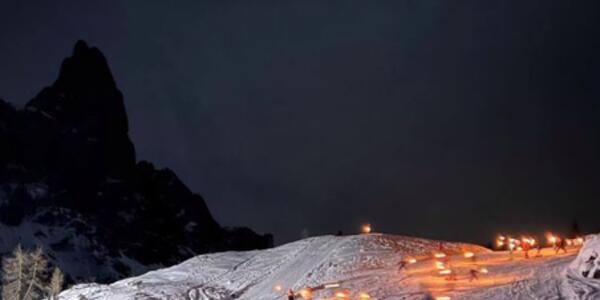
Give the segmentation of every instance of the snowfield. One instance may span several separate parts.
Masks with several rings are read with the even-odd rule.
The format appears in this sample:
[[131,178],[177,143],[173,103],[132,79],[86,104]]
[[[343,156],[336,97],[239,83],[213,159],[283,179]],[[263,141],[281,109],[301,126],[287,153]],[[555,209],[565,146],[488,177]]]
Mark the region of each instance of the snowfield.
[[[446,254],[446,258],[434,258],[433,253],[439,253],[440,241],[382,234],[347,236],[324,236],[309,238],[267,250],[243,252],[228,252],[196,256],[178,265],[119,281],[109,285],[89,284],[80,284],[62,293],[60,299],[115,299],[188,299],[192,300],[217,299],[287,299],[285,294],[288,288],[298,291],[307,287],[313,288],[313,299],[345,299],[336,297],[336,292],[345,292],[350,295],[349,299],[358,299],[359,293],[366,293],[373,299],[600,299],[600,235],[589,236],[578,257],[579,248],[570,248],[568,253],[555,254],[553,249],[545,248],[537,255],[537,250],[530,251],[531,258],[525,259],[523,253],[494,252],[482,247],[468,244],[444,242],[442,250]],[[439,274],[435,261],[444,262],[446,269],[451,269],[456,278]],[[409,263],[403,268],[398,268],[402,261],[408,262],[415,258],[416,263]],[[474,258],[465,258],[463,252],[474,252]],[[473,272],[477,275],[477,279],[469,278]]]

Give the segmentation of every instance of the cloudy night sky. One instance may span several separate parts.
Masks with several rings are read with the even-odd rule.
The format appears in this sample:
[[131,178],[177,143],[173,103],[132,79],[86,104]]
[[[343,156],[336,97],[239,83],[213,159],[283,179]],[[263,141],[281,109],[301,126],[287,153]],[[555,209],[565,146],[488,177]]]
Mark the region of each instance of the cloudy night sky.
[[5,1],[0,4],[0,97],[20,107],[56,79],[62,59],[70,55],[76,40],[82,39],[103,51],[124,96],[137,157],[174,170],[190,189],[203,196],[216,219],[223,225],[246,225],[261,233],[273,232],[277,244],[309,235],[356,231],[361,222],[370,221],[376,230],[425,237],[485,242],[500,230],[521,232],[550,229],[567,230],[575,218],[584,229],[600,231],[600,221],[594,218],[600,208],[600,3],[596,1],[399,1],[195,1],[174,3],[142,1]]

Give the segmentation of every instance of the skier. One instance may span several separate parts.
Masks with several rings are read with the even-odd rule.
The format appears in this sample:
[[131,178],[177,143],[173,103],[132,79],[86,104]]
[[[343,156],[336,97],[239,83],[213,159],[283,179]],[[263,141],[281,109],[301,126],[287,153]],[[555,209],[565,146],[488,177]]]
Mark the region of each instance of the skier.
[[407,262],[406,260],[402,259],[398,264],[398,272],[399,272],[404,269],[406,268]]
[[470,276],[469,277],[469,282],[473,281],[474,280],[478,281],[477,280],[479,279],[477,274],[480,273],[475,269],[471,269],[469,272]]
[[295,297],[294,293],[292,289],[289,289],[287,293],[288,299],[289,300],[294,300],[295,298]]
[[556,249],[556,253],[557,255],[560,250],[563,250],[566,255],[567,252],[567,248],[566,250],[567,244],[567,242],[565,238],[561,238],[559,242],[557,244]]
[[524,253],[524,257],[525,259],[529,259],[529,255],[528,253],[530,249],[531,245],[528,243],[526,242],[522,244],[522,250]]

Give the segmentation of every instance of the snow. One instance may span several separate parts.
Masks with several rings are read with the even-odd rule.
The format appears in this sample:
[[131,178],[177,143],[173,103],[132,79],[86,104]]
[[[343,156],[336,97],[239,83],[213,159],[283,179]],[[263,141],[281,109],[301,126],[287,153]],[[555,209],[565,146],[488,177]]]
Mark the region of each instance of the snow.
[[600,235],[597,235],[589,237],[579,254],[567,268],[562,287],[568,297],[580,299],[600,299]]
[[[130,269],[133,274],[139,274],[162,266],[156,265],[150,265],[146,266],[124,255],[117,257],[111,257],[107,249],[81,232],[83,230],[93,233],[96,229],[87,225],[80,215],[64,208],[39,208],[35,215],[26,217],[17,226],[0,224],[0,254],[4,255],[13,251],[15,245],[19,244],[28,250],[40,245],[45,245],[44,251],[65,273],[70,275],[72,279],[78,282],[108,278],[117,278],[120,274],[114,267],[118,264]],[[46,192],[42,185],[27,185],[27,192],[37,195]],[[54,223],[40,223],[37,218],[47,218],[54,215]],[[3,196],[0,191],[0,204]]]
[[[366,292],[374,299],[435,299],[439,297],[459,299],[600,299],[600,280],[584,272],[600,266],[600,261],[596,253],[600,252],[600,236],[590,236],[578,256],[578,248],[570,247],[568,253],[556,254],[553,249],[545,248],[536,257],[536,250],[529,251],[531,258],[525,259],[523,253],[494,252],[478,246],[468,244],[443,242],[443,250],[447,255],[447,264],[457,276],[457,280],[449,280],[434,267],[433,253],[439,250],[439,241],[384,234],[370,234],[349,236],[323,236],[309,238],[270,249],[258,251],[217,253],[197,256],[178,265],[119,281],[109,285],[89,284],[77,285],[61,294],[61,299],[80,299],[81,295],[88,299],[187,299],[195,300],[216,299],[286,299],[285,293],[289,287],[295,291],[312,286],[314,299],[335,299],[335,293],[341,290],[348,291],[354,300],[360,292]],[[477,280],[469,281],[470,270],[488,269],[488,274],[480,272]],[[414,257],[418,261],[399,270],[399,263]],[[464,251],[475,252],[475,259],[462,257]],[[327,283],[338,283],[340,288],[324,288]]]

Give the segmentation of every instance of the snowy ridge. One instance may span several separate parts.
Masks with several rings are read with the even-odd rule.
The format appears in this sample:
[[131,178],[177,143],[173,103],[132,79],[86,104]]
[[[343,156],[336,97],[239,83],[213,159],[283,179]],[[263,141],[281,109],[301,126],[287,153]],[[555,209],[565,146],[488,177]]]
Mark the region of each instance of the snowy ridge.
[[[359,292],[366,292],[374,299],[594,299],[600,299],[600,235],[588,236],[583,248],[569,247],[567,253],[557,253],[551,248],[530,251],[530,258],[526,259],[522,253],[494,252],[482,247],[468,244],[443,242],[443,252],[447,254],[446,258],[434,259],[432,253],[439,253],[440,242],[431,240],[391,235],[369,234],[369,235],[313,237],[266,250],[242,252],[227,252],[197,256],[173,267],[149,272],[143,275],[119,281],[109,285],[89,284],[78,285],[62,293],[61,299],[79,300],[82,295],[87,299],[160,299],[221,300],[230,299],[265,300],[285,299],[285,293],[289,287],[295,291],[312,286],[314,299],[335,299],[335,292],[344,291],[349,293],[351,299],[357,299]],[[457,277],[450,280],[447,275],[440,275],[434,263],[442,259]],[[412,258],[418,261],[399,270],[399,263]],[[474,252],[475,258],[465,258],[464,252]],[[473,270],[479,270],[476,279],[470,277]],[[335,283],[340,287],[326,288],[327,283]]]
[[[80,294],[89,299],[261,299],[281,299],[282,292],[273,290],[276,285],[296,290],[308,286],[317,286],[327,282],[347,282],[347,286],[368,286],[372,275],[391,269],[395,272],[397,263],[408,256],[428,256],[440,246],[438,241],[398,236],[373,234],[352,236],[325,236],[310,238],[267,250],[242,252],[227,252],[197,256],[179,265],[119,281],[110,285],[86,284],[76,286],[60,295],[66,299],[79,299]],[[445,250],[449,253],[459,253],[465,250],[484,253],[490,251],[482,247],[458,243],[444,243]]]
[[562,284],[562,288],[564,292],[569,298],[584,299],[600,299],[600,235],[589,236],[584,248],[580,252],[576,259],[568,267],[565,272],[565,278]]

